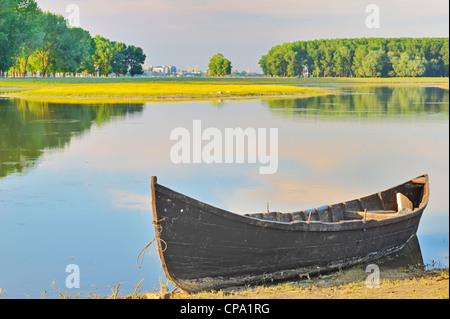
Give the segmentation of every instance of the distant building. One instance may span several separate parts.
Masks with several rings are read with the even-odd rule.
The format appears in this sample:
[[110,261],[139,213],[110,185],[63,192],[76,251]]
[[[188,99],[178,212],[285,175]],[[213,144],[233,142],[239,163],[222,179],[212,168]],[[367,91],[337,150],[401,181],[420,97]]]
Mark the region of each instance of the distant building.
[[146,71],[147,71],[148,75],[158,76],[162,76],[175,75],[177,71],[177,70],[176,66],[168,66],[162,65],[164,66],[149,66]]

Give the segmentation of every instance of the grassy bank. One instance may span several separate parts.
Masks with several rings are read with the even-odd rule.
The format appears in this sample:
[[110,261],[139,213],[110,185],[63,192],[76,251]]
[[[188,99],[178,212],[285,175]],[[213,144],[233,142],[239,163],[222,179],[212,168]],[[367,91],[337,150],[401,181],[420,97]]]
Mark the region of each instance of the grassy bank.
[[392,83],[421,83],[436,84],[449,82],[449,78],[433,77],[415,77],[369,78],[345,77],[326,77],[312,78],[284,77],[178,77],[137,77],[133,78],[129,77],[101,77],[79,78],[72,77],[62,78],[10,78],[0,78],[0,87],[7,87],[11,86],[24,87],[60,85],[104,83],[155,83],[178,82],[200,82],[217,83],[228,82],[254,84],[277,84],[290,83],[294,84],[309,83],[383,83],[387,84]]
[[169,81],[165,80],[157,81],[153,79],[126,79],[88,79],[81,81],[83,79],[57,79],[47,80],[29,79],[8,81],[0,80],[0,85],[4,91],[3,96],[31,99],[37,100],[41,99],[50,100],[70,100],[79,102],[97,100],[115,102],[134,100],[139,102],[151,100],[175,100],[198,99],[239,98],[277,96],[285,96],[308,97],[334,93],[332,91],[314,88],[305,88],[287,84],[265,83],[255,83],[243,81],[220,81],[208,80],[198,81],[190,80],[186,81],[175,80]]
[[281,96],[309,97],[336,93],[333,91],[309,87],[320,83],[379,84],[432,84],[437,86],[448,85],[448,79],[438,78],[333,78],[201,78],[43,78],[9,78],[0,80],[0,87],[3,96],[58,102],[85,102],[89,103],[95,101],[122,102],[132,100],[138,102],[143,102],[151,100],[175,100],[198,99],[236,98]]
[[[339,273],[326,276],[321,276],[308,280],[269,286],[263,286],[225,291],[202,292],[195,294],[180,292],[164,295],[165,298],[180,299],[449,299],[449,275],[448,268],[421,271],[406,269],[383,273],[381,278],[379,288],[368,288],[365,281],[367,274],[363,269],[355,268],[351,272]],[[145,293],[138,298],[162,298],[160,293]]]
[[82,100],[84,99],[117,100],[140,100],[189,99],[198,98],[203,99],[216,98],[274,96],[293,96],[306,97],[327,94],[331,91],[309,88],[303,88],[287,85],[238,84],[226,82],[221,83],[199,82],[165,82],[161,83],[147,82],[139,82],[133,83],[127,82],[125,83],[99,83],[68,85],[66,84],[59,86],[40,88],[27,88],[17,89],[7,95],[14,97],[29,98],[64,99]]

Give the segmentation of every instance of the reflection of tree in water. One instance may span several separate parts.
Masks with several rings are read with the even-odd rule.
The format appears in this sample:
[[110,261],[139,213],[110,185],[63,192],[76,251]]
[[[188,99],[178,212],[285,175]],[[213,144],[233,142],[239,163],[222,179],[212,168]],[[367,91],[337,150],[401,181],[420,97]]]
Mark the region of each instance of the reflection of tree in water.
[[332,95],[303,99],[279,99],[265,100],[264,102],[274,111],[290,117],[296,117],[321,116],[327,119],[343,119],[351,120],[356,118],[361,119],[367,118],[376,119],[388,117],[409,116],[424,114],[440,113],[446,115],[449,113],[449,91],[443,89],[432,87],[406,86],[392,86],[388,87],[376,86],[359,86],[355,89],[347,90],[344,89],[342,94],[338,95]]
[[93,105],[69,105],[53,104],[20,100],[0,99],[0,178],[13,173],[21,173],[26,168],[33,167],[45,149],[53,149],[64,148],[70,141],[73,136],[77,136],[90,129],[93,124],[100,125],[114,118],[120,118],[133,113],[142,112],[143,104]]

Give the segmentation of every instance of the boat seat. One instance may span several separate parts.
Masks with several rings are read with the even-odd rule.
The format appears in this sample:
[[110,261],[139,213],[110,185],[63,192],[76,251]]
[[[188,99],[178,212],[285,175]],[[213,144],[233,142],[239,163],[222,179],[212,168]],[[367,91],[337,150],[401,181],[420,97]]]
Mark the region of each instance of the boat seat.
[[360,211],[352,211],[346,210],[348,211],[344,211],[344,220],[360,220],[364,219],[364,216],[368,221],[369,219],[376,220],[382,220],[388,218],[395,217],[399,215],[397,211],[391,210],[376,210],[364,212]]
[[409,198],[404,195],[400,193],[397,193],[396,195],[398,210],[398,212],[400,215],[407,214],[413,211],[414,207],[412,202],[409,199]]
[[[243,215],[245,216],[270,221],[275,221],[287,223],[295,223],[305,221],[309,222],[312,221],[316,221],[333,222],[329,204],[317,208],[288,213],[274,212],[247,214]],[[387,210],[379,209],[363,211],[353,205],[347,205],[348,210],[340,210],[343,213],[342,220],[362,220],[365,218],[368,220],[381,220],[407,214],[414,210],[413,203],[404,195],[398,192],[396,195],[398,210]]]

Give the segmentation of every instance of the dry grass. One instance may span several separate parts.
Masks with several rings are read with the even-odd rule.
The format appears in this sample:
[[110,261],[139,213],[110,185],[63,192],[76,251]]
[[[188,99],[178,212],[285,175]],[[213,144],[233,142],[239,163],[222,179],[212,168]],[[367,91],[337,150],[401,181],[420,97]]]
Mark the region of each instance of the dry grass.
[[[181,293],[172,294],[170,298],[179,299],[449,299],[449,274],[447,269],[428,271],[420,273],[400,273],[397,271],[391,274],[386,274],[387,278],[381,278],[379,288],[368,288],[364,280],[354,280],[362,276],[368,276],[363,271],[353,270],[357,273],[350,273],[340,274],[340,281],[344,281],[344,283],[336,284],[334,275],[305,282],[293,282],[270,286],[262,286],[253,288],[241,289],[230,291],[221,291],[203,292],[195,294]],[[153,295],[143,295],[144,299]]]

